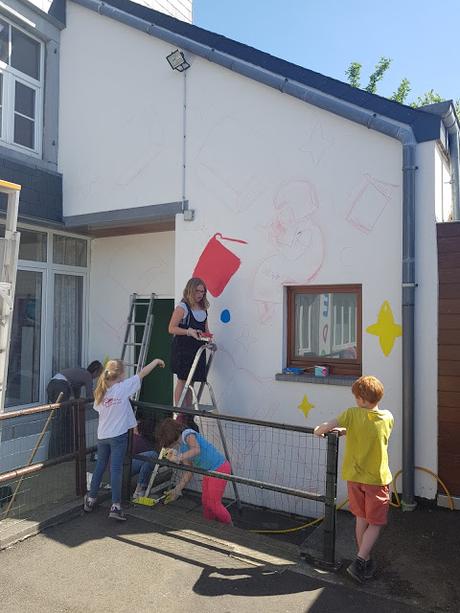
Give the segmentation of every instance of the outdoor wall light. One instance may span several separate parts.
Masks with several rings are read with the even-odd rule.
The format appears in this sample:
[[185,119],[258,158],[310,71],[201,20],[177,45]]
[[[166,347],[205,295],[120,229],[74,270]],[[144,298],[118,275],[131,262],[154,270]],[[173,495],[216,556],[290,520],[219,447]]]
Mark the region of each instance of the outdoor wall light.
[[188,69],[190,65],[186,60],[183,53],[177,49],[166,57],[167,60],[172,69],[177,71],[182,72]]

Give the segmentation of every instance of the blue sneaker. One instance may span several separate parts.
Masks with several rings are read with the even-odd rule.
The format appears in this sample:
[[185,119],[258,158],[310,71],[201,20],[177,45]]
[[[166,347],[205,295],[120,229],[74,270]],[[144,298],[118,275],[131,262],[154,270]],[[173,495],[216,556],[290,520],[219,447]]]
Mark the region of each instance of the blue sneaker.
[[126,521],[127,519],[121,508],[115,507],[117,506],[112,505],[108,517],[114,519],[118,521]]

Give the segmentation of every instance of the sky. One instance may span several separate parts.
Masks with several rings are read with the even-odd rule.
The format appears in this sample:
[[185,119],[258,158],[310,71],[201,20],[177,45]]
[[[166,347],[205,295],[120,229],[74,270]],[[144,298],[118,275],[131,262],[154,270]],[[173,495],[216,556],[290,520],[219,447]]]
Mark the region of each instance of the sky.
[[432,88],[444,98],[460,99],[460,68],[458,61],[460,14],[460,0],[340,0],[193,0],[193,24],[226,36],[328,76],[346,81],[345,71],[352,60],[362,63],[362,87],[366,87],[368,78],[379,58],[384,56],[392,59],[392,64],[378,87],[377,94],[390,97],[404,77],[409,79],[412,87],[406,102],[408,104]]

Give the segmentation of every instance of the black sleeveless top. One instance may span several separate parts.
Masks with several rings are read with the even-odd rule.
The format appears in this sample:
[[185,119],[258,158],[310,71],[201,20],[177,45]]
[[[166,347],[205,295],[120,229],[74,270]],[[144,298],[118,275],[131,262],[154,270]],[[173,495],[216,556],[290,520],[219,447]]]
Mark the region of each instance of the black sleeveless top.
[[[173,338],[171,350],[171,368],[173,372],[180,380],[186,380],[190,371],[195,355],[199,348],[203,346],[203,342],[197,340],[190,336],[178,335]],[[185,329],[191,328],[205,332],[206,328],[207,314],[205,320],[200,322],[195,319],[189,305],[186,302],[187,312],[186,316],[179,325],[180,328]],[[200,382],[206,381],[206,356],[204,351],[200,358],[192,380]]]

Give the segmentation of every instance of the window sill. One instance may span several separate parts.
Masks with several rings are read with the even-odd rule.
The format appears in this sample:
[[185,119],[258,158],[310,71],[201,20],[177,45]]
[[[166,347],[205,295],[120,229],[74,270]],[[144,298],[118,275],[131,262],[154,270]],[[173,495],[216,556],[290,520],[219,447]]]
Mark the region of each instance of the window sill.
[[309,374],[302,374],[298,375],[294,374],[275,373],[275,380],[279,381],[303,383],[308,383],[328,385],[333,385],[351,387],[353,383],[358,377],[354,376],[336,375],[331,375],[324,377],[319,377]]

